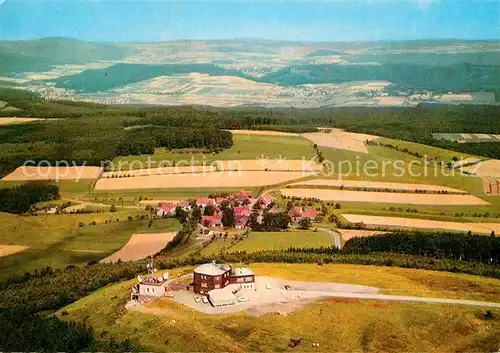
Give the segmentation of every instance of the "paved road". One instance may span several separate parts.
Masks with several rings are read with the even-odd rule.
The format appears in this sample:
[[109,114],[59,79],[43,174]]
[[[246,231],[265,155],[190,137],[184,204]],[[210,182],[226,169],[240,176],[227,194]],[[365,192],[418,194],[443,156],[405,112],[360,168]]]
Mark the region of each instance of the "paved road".
[[392,295],[376,294],[354,293],[337,293],[329,292],[328,295],[330,297],[353,298],[360,299],[372,299],[377,300],[396,301],[421,302],[428,303],[447,304],[451,304],[471,306],[491,307],[500,308],[500,303],[457,299],[435,298],[418,297],[410,296],[402,296]]
[[320,231],[321,231],[325,232],[331,236],[333,241],[333,245],[339,249],[342,247],[340,236],[341,238],[341,236],[339,233],[334,231],[330,229],[324,228],[316,228]]

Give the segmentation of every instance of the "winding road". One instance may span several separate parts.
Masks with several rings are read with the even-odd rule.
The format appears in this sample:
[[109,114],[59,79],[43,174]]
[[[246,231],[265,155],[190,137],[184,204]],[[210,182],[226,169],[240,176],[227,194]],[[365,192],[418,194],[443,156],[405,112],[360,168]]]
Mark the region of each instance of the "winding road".
[[340,233],[334,231],[330,229],[324,228],[316,228],[320,231],[322,231],[328,234],[332,237],[333,245],[339,249],[341,249],[342,245],[340,237],[341,237]]

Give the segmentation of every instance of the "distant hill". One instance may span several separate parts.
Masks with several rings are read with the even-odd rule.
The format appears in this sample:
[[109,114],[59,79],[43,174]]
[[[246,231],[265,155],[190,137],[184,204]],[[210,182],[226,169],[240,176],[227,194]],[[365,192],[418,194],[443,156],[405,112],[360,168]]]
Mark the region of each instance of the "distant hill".
[[340,51],[331,50],[323,49],[318,49],[307,54],[305,57],[314,57],[323,56],[340,55],[344,55],[344,53]]
[[214,76],[219,75],[235,76],[252,80],[252,78],[237,70],[227,69],[216,66],[212,64],[178,64],[153,65],[139,64],[116,64],[107,68],[101,69],[90,69],[74,75],[64,76],[50,81],[57,83],[55,87],[70,89],[83,93],[90,93],[101,92],[120,87],[137,82],[154,78],[159,76],[181,74],[186,74],[195,72]]
[[23,72],[37,72],[49,70],[53,65],[60,64],[83,64],[89,62],[101,60],[118,60],[134,54],[135,50],[130,45],[122,44],[95,43],[64,38],[45,38],[47,39],[16,41],[0,41],[0,55],[1,61],[0,70],[0,74],[13,74]]
[[258,81],[283,85],[317,84],[324,83],[339,83],[357,81],[383,80],[392,82],[395,88],[403,90],[430,90],[440,92],[468,92],[489,91],[500,92],[500,66],[484,66],[465,63],[447,66],[430,66],[406,64],[360,65],[342,65],[334,64],[289,66],[260,78]]

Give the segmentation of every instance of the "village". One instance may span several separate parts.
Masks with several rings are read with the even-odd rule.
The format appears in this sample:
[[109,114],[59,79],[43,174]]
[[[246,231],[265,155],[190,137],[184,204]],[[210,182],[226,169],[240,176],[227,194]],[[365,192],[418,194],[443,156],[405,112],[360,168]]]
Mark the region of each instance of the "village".
[[197,197],[194,201],[166,202],[160,202],[155,210],[157,218],[170,217],[185,217],[193,212],[196,207],[201,211],[201,219],[197,226],[199,235],[213,235],[213,229],[226,228],[244,229],[251,227],[252,217],[256,217],[253,221],[262,224],[265,214],[285,214],[289,216],[289,222],[297,223],[304,219],[314,221],[318,215],[318,211],[311,207],[304,209],[301,207],[292,207],[288,210],[280,208],[271,195],[265,194],[255,197],[252,192],[242,191],[231,195],[211,197]]

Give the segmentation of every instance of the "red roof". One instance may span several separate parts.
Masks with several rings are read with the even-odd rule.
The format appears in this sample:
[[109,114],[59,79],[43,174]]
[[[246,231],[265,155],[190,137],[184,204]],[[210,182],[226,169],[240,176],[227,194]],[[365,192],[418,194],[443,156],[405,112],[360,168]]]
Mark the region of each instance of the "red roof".
[[197,197],[196,202],[197,205],[204,205],[213,204],[216,202],[211,198]]
[[187,207],[189,207],[190,203],[187,201],[181,201],[179,205],[184,208]]
[[302,208],[298,207],[292,207],[288,213],[289,216],[292,217],[298,217],[302,215]]
[[160,209],[166,212],[169,212],[176,206],[172,203],[161,203],[160,205]]
[[220,225],[221,223],[221,219],[217,216],[202,216],[202,224],[206,222],[210,223],[208,224]]
[[235,226],[245,227],[248,222],[249,218],[248,216],[240,216],[235,222]]
[[317,212],[316,209],[312,208],[309,208],[309,209],[305,211],[302,213],[302,217],[313,219],[317,216]]
[[241,206],[239,207],[235,207],[234,212],[235,216],[246,216],[246,217],[250,216],[250,208],[247,206]]

